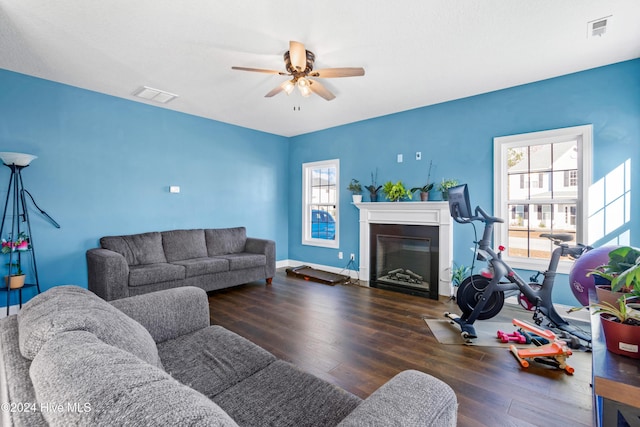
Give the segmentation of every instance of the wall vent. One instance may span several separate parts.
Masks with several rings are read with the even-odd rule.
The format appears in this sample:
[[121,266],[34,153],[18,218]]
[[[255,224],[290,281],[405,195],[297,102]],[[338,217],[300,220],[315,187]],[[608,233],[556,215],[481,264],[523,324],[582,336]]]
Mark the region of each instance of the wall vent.
[[588,38],[600,37],[606,34],[609,25],[612,17],[611,15],[606,17],[601,18],[588,22],[587,37]]
[[142,99],[149,100],[160,103],[165,104],[179,96],[175,94],[145,86],[144,86],[134,91],[133,95]]

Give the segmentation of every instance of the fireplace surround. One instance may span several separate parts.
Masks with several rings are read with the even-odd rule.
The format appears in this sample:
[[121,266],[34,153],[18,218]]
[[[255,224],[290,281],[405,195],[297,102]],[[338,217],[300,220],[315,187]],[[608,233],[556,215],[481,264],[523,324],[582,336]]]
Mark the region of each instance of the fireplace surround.
[[[353,204],[359,209],[359,231],[360,277],[366,286],[372,286],[372,278],[376,279],[376,261],[372,259],[371,240],[372,228],[379,224],[394,225],[423,226],[432,230],[430,235],[426,236],[419,234],[415,236],[415,242],[395,243],[395,247],[400,247],[418,252],[428,252],[431,263],[429,277],[421,280],[428,283],[432,298],[437,295],[450,296],[450,268],[452,261],[452,225],[447,202],[362,202]],[[420,240],[428,240],[427,246],[420,247]],[[422,277],[425,276],[419,272],[410,271]],[[390,234],[383,231],[383,237]],[[393,237],[390,246],[394,247]],[[422,285],[414,286],[419,290]],[[435,231],[437,238],[432,235]],[[405,276],[410,274],[402,272]]]

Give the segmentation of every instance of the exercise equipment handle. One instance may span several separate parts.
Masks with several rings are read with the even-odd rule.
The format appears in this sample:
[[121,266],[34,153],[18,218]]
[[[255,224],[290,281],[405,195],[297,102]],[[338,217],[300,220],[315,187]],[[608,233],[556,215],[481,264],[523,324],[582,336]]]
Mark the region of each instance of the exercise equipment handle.
[[502,218],[496,217],[490,215],[479,206],[477,206],[475,210],[477,215],[478,213],[481,215],[485,222],[490,223],[504,223],[504,221]]

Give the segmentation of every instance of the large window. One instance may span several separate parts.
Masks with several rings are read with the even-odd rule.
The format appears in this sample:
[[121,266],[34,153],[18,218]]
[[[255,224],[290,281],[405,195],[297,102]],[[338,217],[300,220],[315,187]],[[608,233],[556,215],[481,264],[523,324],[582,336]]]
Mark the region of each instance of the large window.
[[302,244],[339,248],[339,224],[337,207],[339,198],[339,159],[303,164],[303,173]]
[[[586,196],[591,179],[592,126],[587,125],[548,131],[494,138],[495,206],[495,215],[505,219],[505,223],[496,225],[495,244],[507,247],[505,257],[513,267],[540,270],[546,269],[554,247],[551,241],[541,235],[548,233],[561,233],[573,235],[575,239],[569,244],[587,243]],[[568,272],[572,263],[562,259],[559,272]]]

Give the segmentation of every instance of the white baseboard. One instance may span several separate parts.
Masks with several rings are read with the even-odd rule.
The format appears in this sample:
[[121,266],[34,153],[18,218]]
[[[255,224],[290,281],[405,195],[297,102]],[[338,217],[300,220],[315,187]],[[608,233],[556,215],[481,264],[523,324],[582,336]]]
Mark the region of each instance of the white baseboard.
[[[19,305],[13,305],[9,307],[9,315],[17,314],[19,311]],[[0,318],[2,318],[7,317],[6,306],[2,306],[4,307],[0,307]]]

